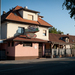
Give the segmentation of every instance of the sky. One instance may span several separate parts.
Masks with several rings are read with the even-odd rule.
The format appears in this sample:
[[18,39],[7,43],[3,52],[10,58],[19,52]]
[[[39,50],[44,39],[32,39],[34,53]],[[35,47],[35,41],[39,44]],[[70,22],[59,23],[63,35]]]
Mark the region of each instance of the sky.
[[63,11],[62,9],[62,5],[64,1],[65,0],[1,0],[1,13],[2,15],[3,11],[7,11],[6,12],[10,10],[8,9],[11,9],[17,6],[18,5],[23,7],[27,6],[28,8],[29,9],[37,11],[41,12],[40,13],[39,15],[44,16],[44,18],[41,18],[50,24],[54,27],[58,29],[56,30],[62,30],[60,31],[64,32],[64,34],[70,33],[68,34],[73,35],[75,35],[75,20],[70,18],[70,15],[68,10],[66,10],[65,6]]

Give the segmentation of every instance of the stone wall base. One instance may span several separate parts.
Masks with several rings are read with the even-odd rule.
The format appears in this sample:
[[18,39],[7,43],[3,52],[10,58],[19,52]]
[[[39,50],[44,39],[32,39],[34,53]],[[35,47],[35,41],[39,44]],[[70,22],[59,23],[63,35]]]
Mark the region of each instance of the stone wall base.
[[38,59],[40,57],[36,56],[31,56],[21,57],[17,57],[7,56],[7,59],[10,60],[20,60],[31,59]]
[[60,59],[62,57],[72,57],[72,54],[68,54],[70,55],[60,55]]

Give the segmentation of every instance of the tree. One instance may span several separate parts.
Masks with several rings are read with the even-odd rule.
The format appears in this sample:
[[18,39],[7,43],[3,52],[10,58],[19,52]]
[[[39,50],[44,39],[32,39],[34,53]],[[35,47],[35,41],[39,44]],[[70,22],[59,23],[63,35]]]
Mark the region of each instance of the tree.
[[65,34],[59,30],[58,29],[57,34],[62,34],[60,33]]
[[59,30],[57,32],[57,28],[53,27],[49,29],[49,33],[61,34],[61,33],[65,34]]
[[66,6],[66,9],[69,10],[71,11],[69,13],[71,18],[73,18],[73,16],[75,20],[75,0],[65,0],[62,6],[62,7]]
[[49,29],[49,33],[56,33],[57,35],[57,28],[53,27]]

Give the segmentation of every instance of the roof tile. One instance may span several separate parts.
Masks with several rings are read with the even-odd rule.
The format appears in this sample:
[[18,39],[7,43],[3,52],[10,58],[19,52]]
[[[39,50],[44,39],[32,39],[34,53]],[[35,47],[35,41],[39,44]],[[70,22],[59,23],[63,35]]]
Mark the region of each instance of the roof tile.
[[[49,41],[59,43],[67,43],[59,38],[64,37],[69,37],[69,43],[72,43],[70,44],[74,43],[75,41],[75,36],[67,35],[63,35],[59,34],[49,33]],[[74,39],[74,42],[73,41]]]
[[26,35],[20,35],[18,36],[9,38],[4,41],[12,41],[10,40],[17,41],[21,41],[34,42],[47,42],[49,40],[44,40],[36,38],[27,38]]
[[[38,17],[38,21],[29,20],[25,19],[22,18],[20,14],[19,14],[17,10],[21,9],[23,7],[19,6],[17,6],[11,10],[4,15],[2,15],[1,19],[2,23],[6,18],[6,20],[10,20],[20,22],[27,23],[36,24],[38,25],[51,27],[53,26],[51,25],[45,21],[41,19]],[[18,15],[16,16],[15,14],[14,16],[14,12]]]

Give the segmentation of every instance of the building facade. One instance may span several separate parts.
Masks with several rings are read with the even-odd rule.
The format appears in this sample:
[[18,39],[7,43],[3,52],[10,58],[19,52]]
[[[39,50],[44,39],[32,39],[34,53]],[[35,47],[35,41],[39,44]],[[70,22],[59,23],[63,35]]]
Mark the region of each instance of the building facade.
[[1,34],[0,41],[0,59],[12,59],[17,60],[22,59],[20,60],[27,59],[33,59],[45,57],[57,57],[57,56],[59,57],[70,56],[70,57],[75,55],[74,50],[72,50],[72,46],[74,46],[75,40],[75,36],[68,35],[64,35],[58,34],[49,33],[49,28],[53,26],[51,25],[42,19],[44,17],[39,15],[40,12],[28,9],[27,7],[15,6],[17,7],[15,7],[6,13],[7,12],[3,11],[3,15],[1,17],[1,29],[0,29],[1,31],[0,36]]
[[5,57],[8,59],[16,59],[14,60],[21,59],[26,59],[30,58],[29,59],[42,57],[44,54],[44,42],[50,41],[49,40],[49,36],[48,31],[49,33],[48,28],[53,26],[51,25],[42,19],[43,17],[44,16],[39,16],[39,14],[40,12],[28,9],[27,7],[16,6],[16,7],[7,12],[7,14],[4,10],[2,17],[1,15],[1,36],[0,40],[1,39],[0,43],[1,41],[0,48],[0,52],[2,56],[1,55],[2,60],[4,56]]
[[[45,47],[45,54],[46,56],[51,56],[52,55],[52,57],[72,57],[72,56],[75,56],[75,48],[74,48],[75,46],[74,43],[75,43],[75,36],[67,34],[67,35],[64,35],[64,34],[54,34],[54,33],[49,33],[49,41],[47,43],[45,43],[46,47]],[[73,46],[74,46],[74,47]]]

